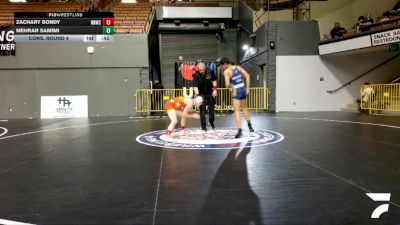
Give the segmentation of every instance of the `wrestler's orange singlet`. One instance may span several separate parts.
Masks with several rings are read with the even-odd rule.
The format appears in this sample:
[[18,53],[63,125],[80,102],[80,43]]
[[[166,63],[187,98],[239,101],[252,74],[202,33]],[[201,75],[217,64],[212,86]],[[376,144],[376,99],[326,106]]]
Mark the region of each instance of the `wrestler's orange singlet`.
[[165,107],[166,111],[175,110],[183,110],[186,106],[186,104],[184,102],[184,97],[180,96],[181,97],[174,97],[173,99],[169,100],[165,103]]

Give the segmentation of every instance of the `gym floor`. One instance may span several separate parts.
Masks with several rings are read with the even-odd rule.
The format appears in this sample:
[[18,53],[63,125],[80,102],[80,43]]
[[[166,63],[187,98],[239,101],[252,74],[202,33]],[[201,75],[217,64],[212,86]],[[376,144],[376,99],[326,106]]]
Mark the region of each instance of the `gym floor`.
[[[135,138],[144,133],[165,129],[169,121],[165,118],[138,118],[116,117],[82,119],[12,120],[0,122],[0,219],[35,224],[78,224],[109,225],[130,224],[151,225],[155,224],[184,225],[245,225],[249,224],[294,225],[312,225],[335,224],[339,225],[400,224],[400,119],[396,117],[383,117],[335,112],[303,113],[252,114],[252,122],[255,129],[265,129],[283,134],[285,140],[265,146],[224,149],[180,150],[154,147],[138,143]],[[372,211],[386,202],[375,202],[365,193],[391,193],[388,212],[382,214],[379,219],[371,219]],[[217,127],[235,127],[232,116],[218,116],[215,123]],[[199,121],[189,120],[189,127],[199,126]]]

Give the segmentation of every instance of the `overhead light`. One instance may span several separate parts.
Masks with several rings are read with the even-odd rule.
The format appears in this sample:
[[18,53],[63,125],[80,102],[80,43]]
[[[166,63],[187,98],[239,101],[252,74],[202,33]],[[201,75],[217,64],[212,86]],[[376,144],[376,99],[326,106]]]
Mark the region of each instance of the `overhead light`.
[[121,3],[137,3],[137,0],[121,0]]
[[24,0],[10,0],[10,2],[15,3],[25,3],[28,1]]
[[242,49],[246,51],[247,50],[249,49],[249,45],[245,44],[246,45],[243,45]]

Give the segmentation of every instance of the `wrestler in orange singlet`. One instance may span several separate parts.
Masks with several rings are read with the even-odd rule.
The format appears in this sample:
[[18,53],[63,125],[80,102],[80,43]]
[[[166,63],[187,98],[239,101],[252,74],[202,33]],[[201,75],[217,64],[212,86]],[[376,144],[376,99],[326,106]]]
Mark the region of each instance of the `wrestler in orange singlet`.
[[166,134],[171,137],[172,132],[175,127],[177,123],[177,116],[181,116],[181,130],[185,130],[186,126],[186,118],[195,118],[199,119],[200,117],[197,113],[191,114],[189,114],[189,112],[193,105],[194,105],[198,106],[202,104],[203,99],[200,95],[195,98],[186,98],[181,96],[168,100],[165,104],[165,108],[169,117],[171,121],[167,129]]

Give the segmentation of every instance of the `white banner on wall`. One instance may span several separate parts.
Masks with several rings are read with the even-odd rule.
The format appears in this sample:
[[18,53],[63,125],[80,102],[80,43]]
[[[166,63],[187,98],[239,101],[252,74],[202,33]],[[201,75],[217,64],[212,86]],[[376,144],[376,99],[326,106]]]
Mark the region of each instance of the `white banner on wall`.
[[319,46],[320,55],[322,55],[340,52],[354,50],[364,48],[371,47],[371,38],[369,35],[367,36],[358,37],[346,40],[340,41],[335,42],[322,45]]
[[387,44],[393,43],[400,42],[400,29],[395,29],[397,30],[390,30],[390,31],[373,34],[371,35],[372,43],[373,46],[377,46]]
[[88,97],[89,96],[85,95],[75,96],[41,96],[41,118],[63,118],[84,117],[88,117]]

